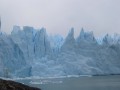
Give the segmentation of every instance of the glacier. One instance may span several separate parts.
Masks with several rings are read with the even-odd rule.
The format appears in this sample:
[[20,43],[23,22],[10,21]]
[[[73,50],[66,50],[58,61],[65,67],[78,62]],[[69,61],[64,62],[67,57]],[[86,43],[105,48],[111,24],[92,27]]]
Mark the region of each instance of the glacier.
[[99,38],[96,38],[93,33],[94,32],[87,32],[82,28],[80,33],[78,37],[74,39],[74,28],[71,28],[66,38],[64,38],[60,35],[48,35],[45,28],[37,29],[33,29],[35,28],[28,26],[24,26],[21,30],[20,26],[14,26],[12,31],[10,35],[1,32],[0,37],[0,77],[8,77],[12,78],[19,77],[32,77],[36,76],[43,77],[56,77],[60,76],[77,75],[97,75],[120,74],[120,36],[119,34],[115,34],[111,35],[107,34],[103,37]]

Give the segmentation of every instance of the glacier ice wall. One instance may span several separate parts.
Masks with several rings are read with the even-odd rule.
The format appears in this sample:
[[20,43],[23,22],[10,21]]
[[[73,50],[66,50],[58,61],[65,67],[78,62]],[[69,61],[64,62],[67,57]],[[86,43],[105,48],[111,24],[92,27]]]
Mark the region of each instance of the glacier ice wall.
[[66,38],[65,39],[60,35],[51,36],[47,35],[45,27],[38,30],[34,29],[33,27],[25,26],[24,26],[22,30],[19,26],[14,26],[12,31],[10,35],[4,34],[2,33],[0,36],[0,76],[7,77],[25,77],[34,76],[47,77],[74,75],[89,75],[110,74],[120,74],[120,35],[116,34],[112,35],[112,36],[107,34],[103,37],[98,39],[95,38],[93,32],[85,32],[83,28],[81,30],[80,35],[76,38],[74,38],[74,28],[71,28]]

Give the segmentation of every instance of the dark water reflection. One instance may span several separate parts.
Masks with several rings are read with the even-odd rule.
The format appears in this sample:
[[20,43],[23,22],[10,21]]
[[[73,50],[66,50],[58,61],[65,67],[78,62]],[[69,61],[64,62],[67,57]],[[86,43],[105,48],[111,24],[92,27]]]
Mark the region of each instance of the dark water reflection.
[[18,81],[35,87],[39,87],[43,90],[120,90],[120,76],[118,75],[116,76],[101,76],[85,77],[78,77],[64,78],[48,79],[34,79],[18,80]]

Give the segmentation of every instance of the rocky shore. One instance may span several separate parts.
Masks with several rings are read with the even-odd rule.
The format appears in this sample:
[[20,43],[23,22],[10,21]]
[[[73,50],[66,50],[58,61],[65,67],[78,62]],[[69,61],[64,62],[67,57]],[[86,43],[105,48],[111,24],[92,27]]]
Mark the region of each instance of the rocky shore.
[[41,89],[28,86],[20,83],[9,80],[6,80],[0,79],[0,90],[41,90]]

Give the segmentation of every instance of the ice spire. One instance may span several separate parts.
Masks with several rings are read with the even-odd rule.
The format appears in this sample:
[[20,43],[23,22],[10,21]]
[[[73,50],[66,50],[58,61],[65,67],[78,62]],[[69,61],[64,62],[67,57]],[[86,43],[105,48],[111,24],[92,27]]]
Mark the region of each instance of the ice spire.
[[71,28],[71,29],[68,34],[66,38],[64,43],[63,44],[61,48],[62,52],[63,51],[67,50],[65,49],[69,50],[73,50],[71,49],[75,47],[75,45],[74,32],[74,28]]
[[82,28],[80,33],[78,37],[79,41],[81,39],[84,39],[85,33],[83,28]]
[[69,32],[67,37],[66,38],[66,42],[69,41],[71,42],[72,39],[74,42],[74,28],[71,28]]
[[0,35],[2,35],[1,26],[1,15],[0,18]]

